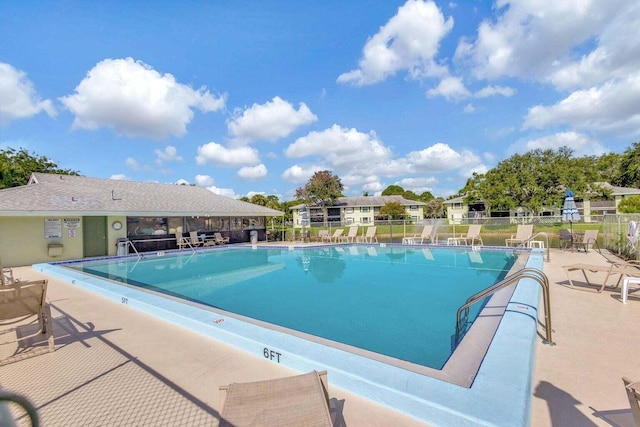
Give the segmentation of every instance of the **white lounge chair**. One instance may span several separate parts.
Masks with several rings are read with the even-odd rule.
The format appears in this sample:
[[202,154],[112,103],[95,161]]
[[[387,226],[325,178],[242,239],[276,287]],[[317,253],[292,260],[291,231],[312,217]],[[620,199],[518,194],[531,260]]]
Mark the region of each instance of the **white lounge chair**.
[[196,231],[192,231],[188,234],[190,234],[189,242],[191,243],[192,247],[196,247],[205,245],[204,244],[204,240],[200,239],[197,232]]
[[521,245],[525,242],[530,239],[533,233],[533,224],[529,224],[523,225],[522,224],[517,226],[516,235],[513,235],[509,238],[505,240],[505,246],[516,246]]
[[352,243],[356,241],[355,240],[357,236],[358,230],[358,226],[350,226],[349,229],[348,234],[345,236],[341,236],[341,241],[344,241]]
[[214,239],[215,243],[220,245],[225,244],[230,242],[230,241],[229,237],[223,237],[220,232],[215,232],[214,235]]
[[318,239],[322,242],[326,242],[324,241],[331,242],[331,237],[329,233],[329,230],[325,229],[323,229],[318,231]]
[[376,235],[377,226],[369,226],[364,237],[364,241],[368,243],[373,243],[374,239],[377,244],[378,241]]
[[176,238],[176,245],[178,249],[182,249],[186,247],[192,247],[190,242],[189,239],[182,236],[182,233],[177,233],[175,234]]
[[470,225],[466,235],[460,235],[460,239],[465,241],[466,245],[467,244],[474,246],[476,240],[482,247],[483,243],[480,233],[481,229],[481,224],[473,224]]
[[[46,339],[47,344],[30,351],[21,351],[20,346],[14,354],[0,361],[0,366],[45,352],[55,351],[53,331],[49,307],[46,302],[47,280],[39,280],[37,281],[20,281],[0,287],[0,336],[15,333],[15,338],[0,342],[3,345],[12,343],[29,342],[33,342],[36,337],[41,336]],[[28,328],[33,329],[23,336],[18,332]],[[31,323],[26,323],[32,317],[37,321],[37,327]]]
[[333,425],[329,408],[328,388],[326,371],[319,372],[313,371],[307,374],[270,380],[246,383],[233,383],[227,386],[220,387],[220,401],[222,405],[220,427],[238,427],[249,426],[253,427],[268,426],[303,426],[332,427]]
[[336,229],[331,237],[331,240],[336,243],[340,240],[342,235],[344,231],[344,229]]

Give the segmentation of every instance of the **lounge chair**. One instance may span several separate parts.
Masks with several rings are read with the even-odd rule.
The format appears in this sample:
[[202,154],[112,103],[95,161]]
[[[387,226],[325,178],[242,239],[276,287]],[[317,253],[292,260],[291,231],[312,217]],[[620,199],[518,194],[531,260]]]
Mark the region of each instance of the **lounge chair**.
[[[617,287],[625,276],[636,276],[640,275],[640,265],[629,263],[612,263],[608,265],[601,265],[580,263],[564,266],[563,266],[571,287],[575,287],[569,273],[572,271],[581,271],[588,286],[599,286],[598,292],[602,292],[607,284],[608,280],[611,275],[619,274],[620,276],[613,288]],[[605,277],[602,284],[592,284],[589,279],[586,273],[588,271],[594,273],[606,273]]]
[[340,240],[342,235],[344,231],[344,229],[336,229],[331,237],[331,240],[336,243]]
[[523,245],[526,241],[530,239],[533,233],[533,224],[529,224],[523,225],[522,224],[517,227],[516,235],[513,235],[509,238],[505,240],[505,246],[516,246]]
[[358,230],[358,226],[350,226],[349,229],[348,233],[345,237],[344,235],[340,237],[341,241],[344,241],[352,243],[356,241],[355,240],[357,236]]
[[459,239],[465,241],[465,244],[469,244],[473,247],[477,240],[482,247],[483,243],[481,236],[480,237],[481,224],[473,224],[470,225],[466,235],[462,234]]
[[220,232],[215,232],[214,235],[214,239],[215,243],[220,245],[225,244],[230,242],[230,241],[229,237],[223,237]]
[[196,231],[192,231],[189,233],[190,235],[189,241],[192,246],[192,247],[196,247],[203,246],[205,241],[201,239]]
[[572,247],[576,248],[576,250],[580,250],[581,248],[587,253],[590,245],[591,247],[598,246],[597,241],[598,234],[598,230],[586,230],[581,241],[573,241]]
[[624,376],[622,379],[629,402],[635,426],[640,426],[640,382],[633,382]]
[[192,248],[191,244],[187,238],[183,237],[181,233],[177,233],[175,234],[176,238],[176,245],[178,249],[182,249],[186,247],[190,247]]
[[364,237],[364,241],[367,243],[371,243],[375,240],[376,244],[378,241],[376,235],[377,226],[369,226]]
[[227,386],[220,387],[220,401],[222,405],[220,427],[267,426],[333,426],[330,412],[326,371],[319,372],[313,371],[306,374],[277,379],[247,383],[233,383]]
[[0,262],[0,286],[3,286],[8,284],[12,284],[16,281],[15,280],[13,273],[13,269],[9,268],[2,267]]
[[[46,337],[47,343],[46,347],[41,346],[31,352],[23,352],[17,351],[11,356],[0,361],[0,366],[20,360],[24,358],[45,352],[55,351],[50,312],[46,300],[47,280],[17,282],[0,287],[0,336],[15,333],[17,338],[1,342],[2,345],[16,343],[43,335]],[[22,336],[21,331],[34,326],[29,323],[24,323],[33,317],[37,322],[37,330]],[[10,326],[7,330],[4,326]]]
[[325,241],[329,242],[331,241],[331,237],[329,233],[329,230],[325,229],[323,229],[318,231],[318,238],[321,242],[325,242]]

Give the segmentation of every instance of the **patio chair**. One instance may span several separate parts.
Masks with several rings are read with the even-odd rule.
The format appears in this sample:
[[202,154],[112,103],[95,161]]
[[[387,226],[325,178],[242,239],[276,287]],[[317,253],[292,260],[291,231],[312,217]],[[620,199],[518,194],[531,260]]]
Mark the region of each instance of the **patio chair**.
[[329,233],[329,230],[325,229],[323,229],[318,231],[318,239],[322,242],[328,241],[329,242],[331,241],[331,237]]
[[178,249],[182,249],[186,247],[192,247],[188,239],[182,236],[182,233],[177,233],[175,234],[176,240],[176,245]]
[[340,240],[342,235],[344,231],[344,229],[336,229],[331,237],[331,240],[336,243]]
[[3,267],[2,266],[1,261],[0,263],[0,286],[3,286],[7,284],[12,284],[16,281],[15,280],[12,269]]
[[192,231],[189,233],[190,235],[189,241],[192,246],[192,247],[196,247],[203,246],[204,244],[204,240],[200,238],[197,232],[198,231]]
[[635,426],[640,426],[640,381],[634,382],[623,376],[622,380],[624,384],[626,392],[629,402]]
[[369,226],[364,237],[364,242],[369,243],[373,243],[374,239],[377,244],[378,241],[376,235],[377,226]]
[[[611,286],[611,287],[615,288],[619,286],[625,276],[640,276],[640,265],[633,263],[612,263],[607,265],[603,265],[580,263],[564,266],[563,266],[571,287],[575,287],[569,273],[572,271],[581,271],[588,286],[599,286],[598,293],[602,292],[607,285],[608,280],[611,275],[619,274],[620,276],[615,285]],[[600,284],[591,283],[586,273],[587,271],[594,273],[606,273],[605,277],[602,283]]]
[[349,229],[348,234],[345,236],[343,235],[340,237],[341,241],[344,241],[352,243],[356,241],[355,240],[357,236],[358,230],[358,226],[350,226]]
[[313,371],[306,374],[283,378],[247,383],[233,383],[227,386],[220,386],[220,401],[222,405],[220,427],[267,426],[333,426],[330,412],[326,371],[319,372]]
[[214,239],[215,243],[220,245],[225,244],[230,242],[230,238],[228,237],[223,237],[220,232],[215,232],[214,235]]
[[516,235],[513,235],[509,238],[505,240],[505,246],[518,246],[523,244],[530,239],[533,233],[533,224],[521,224],[517,226]]
[[590,245],[591,247],[595,246],[599,248],[597,242],[598,230],[586,230],[581,241],[573,241],[572,247],[576,248],[576,250],[584,249],[585,253],[587,253]]
[[561,229],[559,232],[559,240],[560,248],[563,249],[567,249],[573,247],[573,236],[570,230],[566,229]]
[[464,242],[473,246],[477,240],[482,247],[483,243],[481,236],[480,237],[481,224],[473,224],[470,225],[466,235],[462,234],[459,239],[466,241]]
[[[20,360],[27,357],[45,352],[55,351],[52,325],[49,307],[46,302],[47,280],[17,282],[0,287],[0,336],[15,333],[15,339],[0,342],[1,345],[21,342],[41,336],[46,337],[47,343],[45,347],[40,346],[36,349],[29,352],[22,352],[19,347],[15,354],[0,361],[0,366]],[[37,330],[34,330],[33,322],[27,323],[32,317],[37,323]],[[24,336],[21,331],[28,331]],[[5,329],[5,325],[10,327]]]

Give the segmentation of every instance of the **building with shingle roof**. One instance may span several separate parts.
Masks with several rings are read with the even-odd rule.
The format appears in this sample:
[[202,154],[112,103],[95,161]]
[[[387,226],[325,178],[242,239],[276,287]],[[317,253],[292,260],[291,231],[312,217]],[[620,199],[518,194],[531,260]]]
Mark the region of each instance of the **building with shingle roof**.
[[0,190],[0,258],[6,266],[22,265],[64,259],[74,259],[93,256],[116,255],[118,242],[128,238],[141,250],[162,250],[176,248],[176,234],[185,235],[192,230],[207,235],[219,232],[233,242],[248,241],[249,232],[255,230],[263,240],[266,232],[266,217],[282,216],[283,212],[218,195],[202,187],[94,178],[69,175],[33,173],[27,185]]

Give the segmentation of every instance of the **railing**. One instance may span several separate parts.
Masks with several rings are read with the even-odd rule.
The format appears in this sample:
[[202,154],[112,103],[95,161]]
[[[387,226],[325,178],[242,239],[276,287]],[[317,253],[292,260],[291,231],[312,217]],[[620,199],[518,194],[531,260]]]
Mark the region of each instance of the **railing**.
[[530,247],[529,243],[535,240],[535,238],[539,236],[543,236],[545,239],[545,251],[544,249],[545,257],[544,261],[549,262],[550,260],[550,251],[549,238],[547,233],[545,232],[539,232],[522,242],[517,245],[516,248],[524,248],[528,246]]
[[[469,308],[476,303],[501,290],[516,283],[520,280],[526,278],[533,279],[542,287],[545,316],[545,326],[546,338],[543,343],[551,345],[555,345],[552,340],[551,310],[550,305],[549,282],[547,276],[540,270],[529,268],[524,268],[520,270],[488,288],[475,294],[467,299],[466,303],[457,310],[456,333],[455,339],[457,344],[461,341],[462,337],[466,331],[466,326],[468,322]],[[464,312],[464,321],[462,315]]]

